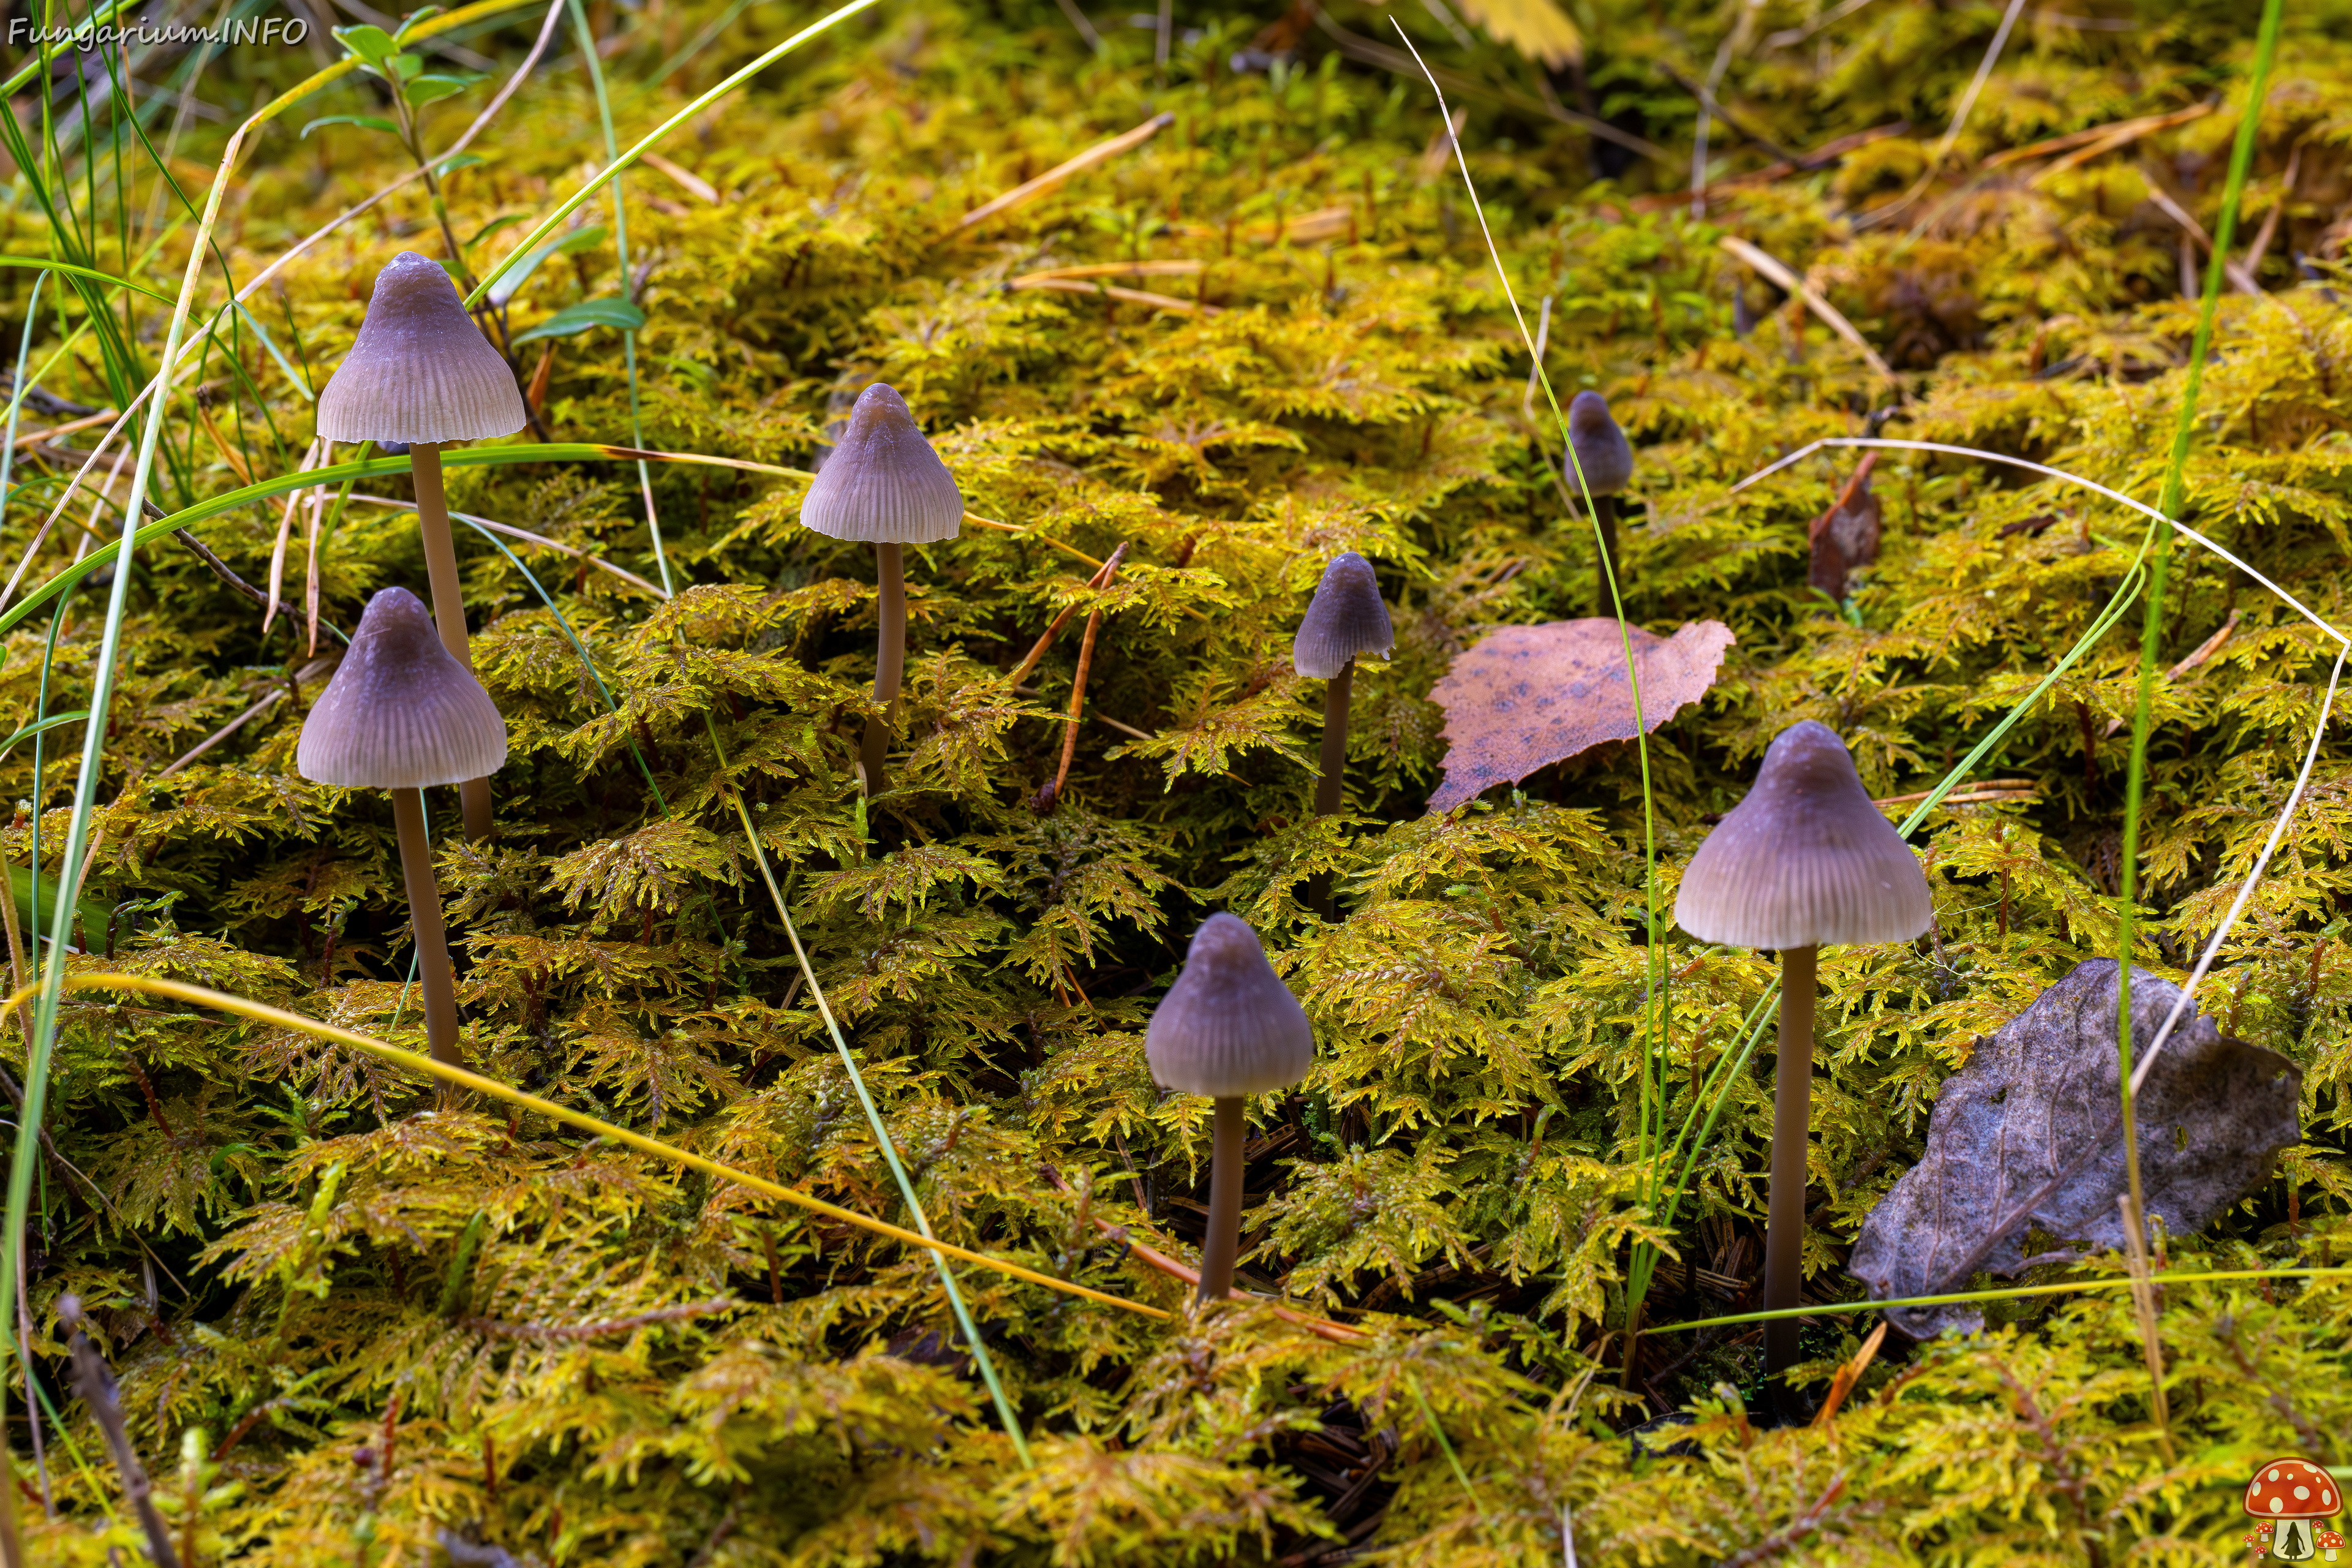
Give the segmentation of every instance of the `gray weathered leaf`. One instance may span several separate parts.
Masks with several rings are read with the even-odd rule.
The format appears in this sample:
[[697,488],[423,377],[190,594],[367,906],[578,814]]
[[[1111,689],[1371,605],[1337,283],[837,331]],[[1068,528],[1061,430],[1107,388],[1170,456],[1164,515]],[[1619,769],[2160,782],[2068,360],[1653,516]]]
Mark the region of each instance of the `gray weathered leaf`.
[[[2117,1197],[2126,1185],[2117,1088],[2116,963],[2110,959],[2082,963],[2001,1030],[1979,1042],[1967,1065],[1943,1086],[1931,1118],[1924,1159],[1898,1181],[1864,1223],[1848,1267],[1881,1300],[1961,1290],[1978,1271],[2011,1276],[2031,1264],[2074,1257],[2073,1247],[2116,1250],[2125,1244]],[[2195,1233],[2267,1178],[2276,1151],[2297,1141],[2300,1069],[2285,1057],[2222,1035],[2192,1009],[2186,1012],[2146,1079],[2135,1104],[2146,1206],[2173,1234]],[[2179,993],[2168,981],[2136,971],[2132,984],[2135,1049],[2143,1052]],[[1896,1327],[1917,1337],[1980,1325],[1982,1314],[1966,1309],[1910,1309],[1888,1312]],[[2040,1232],[2070,1248],[2027,1258],[2025,1241]]]

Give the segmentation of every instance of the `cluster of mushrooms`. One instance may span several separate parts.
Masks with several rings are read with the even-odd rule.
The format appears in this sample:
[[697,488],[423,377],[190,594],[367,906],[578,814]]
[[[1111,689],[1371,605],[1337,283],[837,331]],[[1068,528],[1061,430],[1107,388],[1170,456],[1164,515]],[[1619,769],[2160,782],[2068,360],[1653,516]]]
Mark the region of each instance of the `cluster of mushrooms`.
[[[491,833],[489,777],[506,759],[504,720],[473,673],[438,457],[443,444],[510,435],[527,422],[511,371],[465,310],[445,269],[412,252],[383,268],[353,350],[319,401],[319,433],[332,441],[404,443],[411,458],[434,612],[399,586],[374,594],[328,689],[308,715],[298,744],[297,769],[315,783],[391,792],[433,1056],[460,1062],[455,988],[421,797],[424,788],[457,784],[469,839]],[[1699,941],[1778,952],[1783,975],[1763,1305],[1799,1306],[1818,947],[1914,941],[1933,920],[1929,891],[1917,858],[1868,796],[1846,746],[1828,727],[1809,720],[1789,727],[1769,747],[1754,786],[1698,847],[1680,884],[1675,920]],[[1160,1084],[1214,1100],[1209,1216],[1196,1299],[1205,1303],[1230,1294],[1241,1236],[1244,1100],[1297,1086],[1314,1066],[1314,1029],[1245,921],[1221,911],[1204,921],[1146,1030],[1148,1065]],[[877,792],[897,717],[906,647],[905,546],[955,538],[965,512],[959,488],[893,388],[877,384],[863,392],[803,503],[802,522],[828,536],[876,546],[880,616],[875,700],[858,760],[864,788]],[[1294,668],[1327,686],[1316,813],[1342,811],[1349,695],[1357,659],[1392,652],[1392,626],[1371,564],[1350,551],[1328,563],[1294,639]],[[1633,450],[1599,395],[1586,391],[1570,407],[1570,475],[1591,497],[1602,539],[1601,595],[1607,602],[1616,497],[1632,477]],[[1778,1403],[1788,1399],[1780,1376],[1796,1362],[1797,1321],[1775,1319],[1766,1328],[1766,1371]],[[1326,879],[1307,894],[1328,920],[1333,911]]]

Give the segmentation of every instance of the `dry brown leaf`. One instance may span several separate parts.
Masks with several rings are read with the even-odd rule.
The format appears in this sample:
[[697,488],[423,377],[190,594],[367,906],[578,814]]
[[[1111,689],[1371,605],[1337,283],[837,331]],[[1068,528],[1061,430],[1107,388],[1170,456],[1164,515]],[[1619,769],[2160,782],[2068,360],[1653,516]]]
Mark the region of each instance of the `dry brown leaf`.
[[[1447,712],[1445,778],[1428,801],[1430,812],[1445,812],[1498,784],[1519,782],[1539,769],[1606,742],[1634,738],[1634,710],[1617,621],[1605,617],[1499,628],[1460,657],[1430,695]],[[1669,638],[1629,627],[1640,685],[1643,728],[1653,731],[1710,689],[1734,634],[1720,622],[1704,621],[1684,625]]]
[[1864,455],[1854,473],[1830,508],[1811,523],[1809,531],[1811,554],[1810,584],[1838,600],[1846,596],[1853,573],[1874,563],[1879,554],[1883,517],[1883,503],[1870,488],[1870,477],[1878,455],[1874,450]]

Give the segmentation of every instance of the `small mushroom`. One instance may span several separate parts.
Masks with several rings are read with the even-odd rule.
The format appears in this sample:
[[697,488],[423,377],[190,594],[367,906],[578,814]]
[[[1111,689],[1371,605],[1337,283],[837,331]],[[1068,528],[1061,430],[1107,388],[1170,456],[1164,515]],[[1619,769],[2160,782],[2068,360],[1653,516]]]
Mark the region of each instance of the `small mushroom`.
[[862,742],[860,763],[865,791],[870,797],[884,788],[884,761],[896,727],[904,667],[906,620],[902,546],[957,538],[965,509],[956,482],[915,423],[898,392],[878,382],[859,395],[845,430],[803,499],[800,521],[819,533],[841,540],[873,543],[877,550],[880,618],[875,696],[888,713],[870,719]]
[[507,750],[506,727],[493,700],[439,639],[421,601],[404,589],[393,586],[373,595],[338,668],[306,718],[298,741],[297,770],[316,784],[390,791],[414,931],[431,1053],[437,1060],[462,1066],[453,973],[422,801],[422,789],[486,777],[503,764]]
[[[1293,664],[1302,677],[1326,679],[1326,709],[1315,810],[1318,816],[1336,816],[1342,808],[1351,682],[1357,657],[1370,652],[1386,659],[1393,650],[1393,628],[1372,567],[1361,554],[1344,551],[1328,563],[1294,639]],[[1328,920],[1333,913],[1329,880],[1328,874],[1314,879],[1307,899]]]
[[[1906,942],[1920,936],[1933,921],[1932,899],[1916,857],[1872,801],[1842,740],[1824,724],[1805,720],[1783,731],[1768,750],[1754,785],[1693,855],[1676,897],[1675,921],[1700,941],[1779,952],[1782,973],[1774,1126],[1769,1190],[1764,1308],[1775,1310],[1799,1306],[1818,947],[1822,944]],[[1796,1362],[1798,1322],[1792,1317],[1766,1323],[1764,1366],[1784,1415],[1790,1398],[1779,1376]]]
[[[349,354],[318,398],[317,434],[332,442],[404,444],[409,454],[435,619],[442,642],[462,668],[471,668],[465,610],[443,484],[440,451],[445,444],[507,436],[522,427],[528,418],[510,368],[466,311],[449,275],[440,265],[415,252],[403,252],[380,272],[360,331]],[[467,837],[478,842],[492,831],[491,797],[487,777],[461,781],[461,800]]]
[[1356,659],[1367,652],[1387,659],[1394,645],[1392,626],[1371,565],[1360,553],[1344,551],[1328,563],[1294,639],[1293,663],[1300,676],[1327,680],[1325,721],[1315,814],[1334,816],[1342,808],[1350,688]]
[[1604,396],[1589,389],[1576,394],[1568,411],[1570,458],[1565,467],[1571,491],[1588,500],[1601,537],[1597,587],[1598,614],[1612,617],[1616,612],[1611,591],[1611,579],[1616,562],[1617,496],[1631,480],[1633,458],[1629,440],[1612,416]]
[[2315,1521],[2335,1515],[2342,1507],[2342,1494],[2329,1472],[2318,1465],[2301,1458],[2283,1458],[2261,1466],[2248,1485],[2242,1504],[2245,1514],[2273,1525],[2270,1555],[2282,1562],[2314,1561],[2326,1546]]
[[1213,1097],[1214,1103],[1210,1210],[1196,1299],[1203,1303],[1229,1294],[1239,1240],[1245,1096],[1286,1089],[1304,1078],[1313,1064],[1313,1031],[1297,998],[1273,972],[1255,931],[1239,917],[1221,911],[1210,916],[1193,936],[1182,971],[1153,1013],[1146,1031],[1146,1057],[1154,1078],[1173,1089]]

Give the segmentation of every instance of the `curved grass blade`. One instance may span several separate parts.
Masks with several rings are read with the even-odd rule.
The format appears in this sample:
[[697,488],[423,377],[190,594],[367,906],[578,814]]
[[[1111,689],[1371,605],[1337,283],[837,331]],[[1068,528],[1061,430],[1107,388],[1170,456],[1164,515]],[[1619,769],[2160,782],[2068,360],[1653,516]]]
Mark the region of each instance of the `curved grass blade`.
[[[1838,1315],[1900,1308],[1986,1303],[2057,1295],[2133,1289],[2136,1281],[2128,1277],[2071,1281],[1893,1300],[1818,1303],[1800,1307],[1728,1315],[1654,1327],[1647,1331],[1662,1333],[1756,1323],[1782,1319]],[[2161,1281],[2167,1289],[2206,1283],[2301,1279],[2315,1279],[2352,1277],[2352,1267],[2292,1267],[2284,1268],[2198,1272],[2175,1268],[2165,1271]]]
[[467,296],[464,303],[472,307],[501,276],[606,183],[614,179],[672,132],[797,47],[876,4],[877,0],[853,0],[767,51],[679,110],[574,192],[530,231],[498,266],[493,267]]
[[[1167,1310],[1089,1288],[889,1224],[514,1088],[497,1079],[384,1043],[373,1037],[240,996],[162,977],[110,972],[83,972],[63,977],[61,990],[131,991],[185,1002],[355,1049],[396,1067],[504,1101],[538,1115],[687,1169],[723,1180],[828,1219],[1050,1289],[1154,1319],[1171,1318]],[[33,995],[38,988],[29,985],[0,1000],[0,1014]]]

